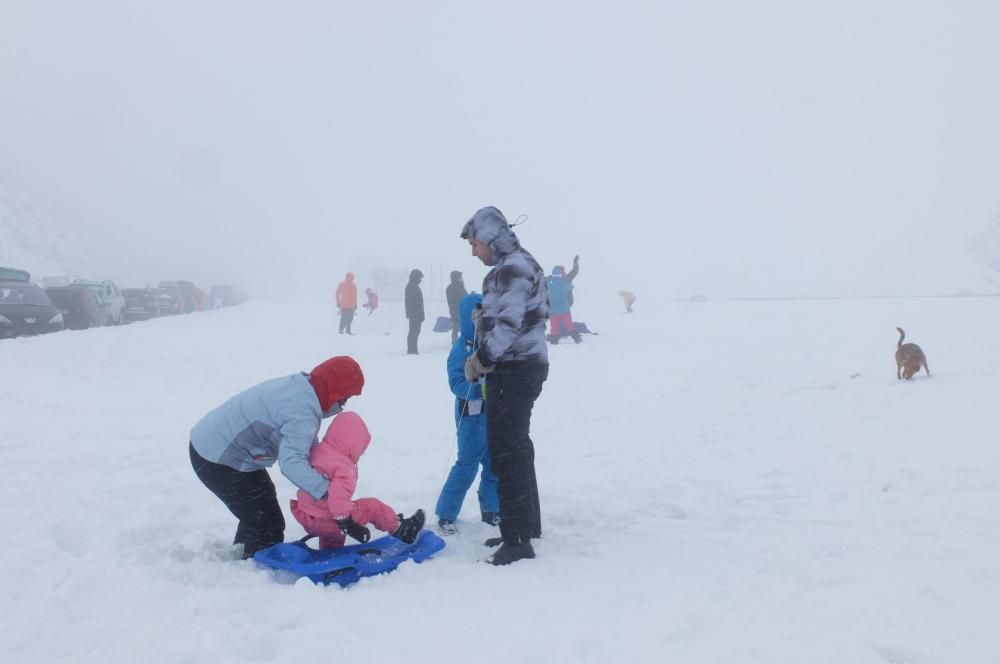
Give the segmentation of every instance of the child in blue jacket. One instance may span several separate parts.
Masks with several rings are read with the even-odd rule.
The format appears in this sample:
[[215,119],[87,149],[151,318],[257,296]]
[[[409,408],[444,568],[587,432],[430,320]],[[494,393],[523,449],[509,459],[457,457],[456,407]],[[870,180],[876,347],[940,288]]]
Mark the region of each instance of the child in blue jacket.
[[484,392],[485,383],[480,380],[471,383],[466,380],[464,369],[466,359],[477,350],[476,325],[472,315],[482,301],[482,295],[474,293],[461,299],[459,303],[460,336],[451,349],[447,363],[449,385],[456,398],[455,413],[457,428],[458,456],[442,489],[435,511],[438,518],[438,529],[442,534],[449,535],[457,533],[456,521],[466,494],[474,481],[481,464],[482,470],[478,494],[482,521],[491,525],[499,525],[499,505],[496,477],[491,470],[487,444],[486,402]]

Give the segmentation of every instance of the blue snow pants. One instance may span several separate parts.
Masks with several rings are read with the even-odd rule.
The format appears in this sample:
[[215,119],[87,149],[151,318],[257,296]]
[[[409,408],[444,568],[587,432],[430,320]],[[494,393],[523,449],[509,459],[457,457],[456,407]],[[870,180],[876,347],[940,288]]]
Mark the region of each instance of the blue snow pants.
[[478,496],[481,512],[499,512],[499,502],[497,488],[497,480],[491,469],[487,443],[487,428],[486,413],[478,415],[465,415],[458,424],[458,455],[443,487],[434,513],[441,519],[456,520],[467,492],[473,483],[481,465],[482,470],[478,492]]

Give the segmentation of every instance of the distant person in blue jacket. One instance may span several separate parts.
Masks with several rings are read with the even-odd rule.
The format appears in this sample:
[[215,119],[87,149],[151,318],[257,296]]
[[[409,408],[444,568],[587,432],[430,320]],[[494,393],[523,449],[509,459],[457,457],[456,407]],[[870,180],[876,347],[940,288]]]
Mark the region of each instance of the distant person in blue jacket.
[[482,296],[474,293],[461,299],[458,304],[458,319],[460,323],[460,335],[450,351],[447,363],[449,386],[456,399],[455,406],[458,446],[457,458],[442,489],[435,512],[438,517],[438,530],[447,536],[457,533],[456,521],[465,497],[481,466],[482,470],[478,494],[482,521],[491,525],[499,525],[499,503],[496,477],[491,470],[487,442],[486,401],[484,396],[485,382],[481,377],[471,384],[466,378],[464,368],[466,359],[478,349],[474,312],[481,311]]
[[550,330],[549,341],[556,345],[563,336],[571,336],[576,343],[582,343],[582,338],[573,321],[571,313],[571,298],[573,286],[562,266],[555,266],[550,276],[546,278],[550,321]]
[[349,356],[338,356],[326,360],[311,371],[270,380],[243,391],[208,413],[195,425],[190,434],[189,455],[195,474],[224,504],[239,521],[233,544],[243,544],[242,556],[245,560],[261,549],[283,541],[285,523],[273,483],[266,469],[277,461],[282,473],[296,486],[316,500],[322,500],[329,492],[330,480],[310,465],[309,456],[323,420],[340,412],[349,398],[361,394],[364,378],[359,364]]

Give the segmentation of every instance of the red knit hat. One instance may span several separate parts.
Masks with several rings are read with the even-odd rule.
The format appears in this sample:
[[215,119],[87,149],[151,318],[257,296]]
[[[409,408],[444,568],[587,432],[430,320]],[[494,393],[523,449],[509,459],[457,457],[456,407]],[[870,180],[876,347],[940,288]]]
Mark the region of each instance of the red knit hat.
[[313,369],[309,375],[309,379],[319,399],[323,413],[329,411],[336,403],[349,397],[360,395],[364,384],[364,378],[361,368],[355,360],[348,356],[335,356],[325,361]]

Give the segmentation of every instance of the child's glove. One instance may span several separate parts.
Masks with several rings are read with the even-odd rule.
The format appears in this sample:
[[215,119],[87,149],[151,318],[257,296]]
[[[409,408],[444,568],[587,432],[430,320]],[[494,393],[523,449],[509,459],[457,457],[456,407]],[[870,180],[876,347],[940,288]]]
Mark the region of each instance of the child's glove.
[[347,517],[336,522],[342,531],[357,541],[363,544],[368,542],[370,538],[370,532],[368,528],[355,523],[351,517]]
[[479,358],[478,353],[474,353],[466,359],[464,366],[464,371],[466,379],[470,382],[475,382],[479,376],[487,373],[493,370],[493,365],[487,366],[483,364]]

